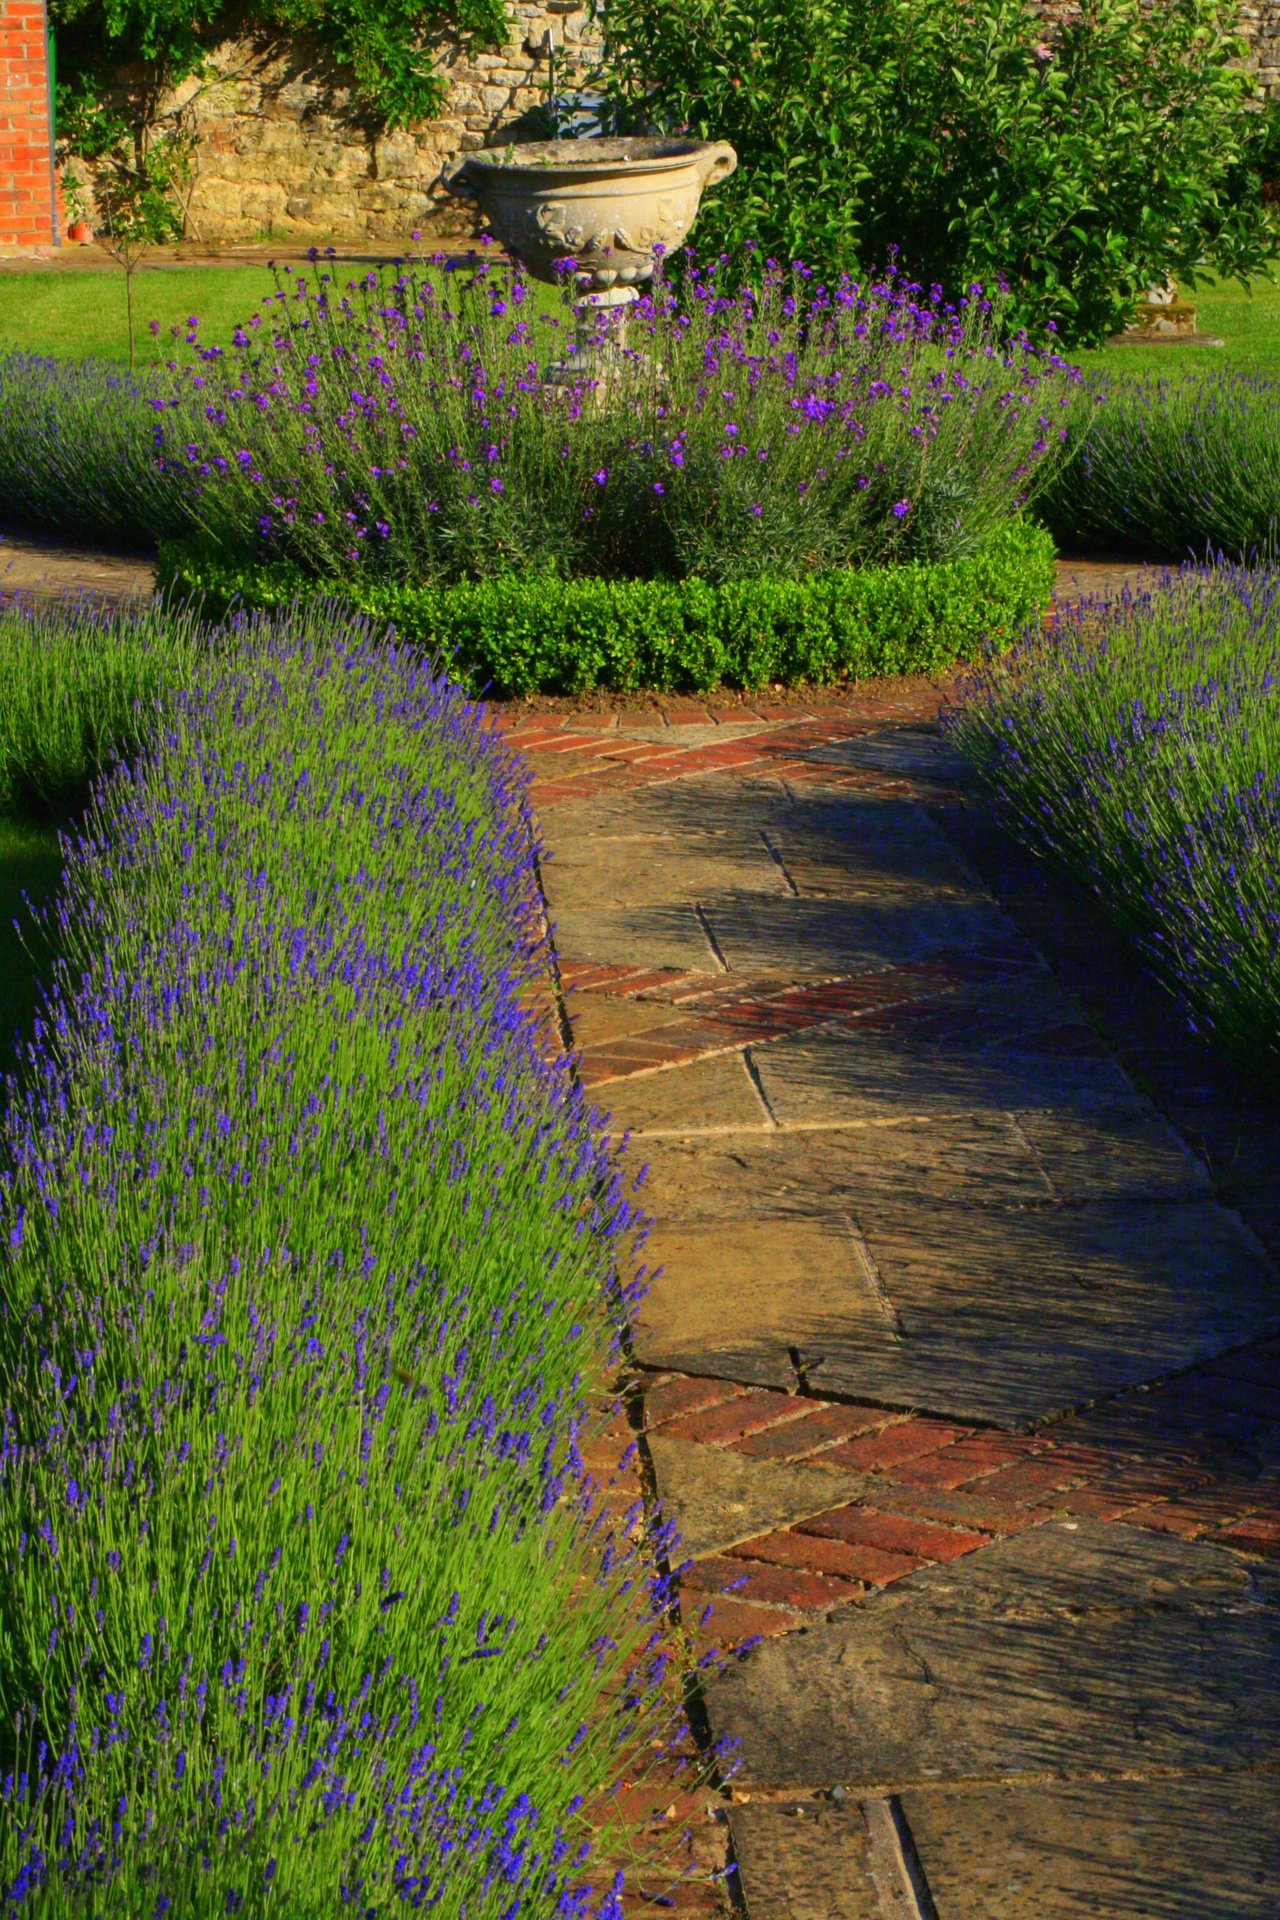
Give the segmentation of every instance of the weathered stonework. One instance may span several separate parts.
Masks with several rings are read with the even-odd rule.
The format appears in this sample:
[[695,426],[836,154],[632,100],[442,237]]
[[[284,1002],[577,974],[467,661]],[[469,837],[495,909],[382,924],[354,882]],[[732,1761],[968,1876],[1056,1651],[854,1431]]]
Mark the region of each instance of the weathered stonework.
[[481,147],[547,97],[547,33],[554,35],[556,92],[583,83],[599,50],[584,0],[512,0],[510,39],[505,47],[468,53],[454,46],[441,49],[435,62],[448,81],[447,97],[437,119],[385,133],[353,102],[350,91],[316,45],[229,41],[211,54],[217,78],[188,81],[161,105],[161,112],[177,110],[197,134],[196,171],[188,206],[188,235],[207,242],[268,238],[394,241],[418,229],[424,238],[471,234],[476,218],[471,206],[448,195],[439,183],[443,168],[456,154]]

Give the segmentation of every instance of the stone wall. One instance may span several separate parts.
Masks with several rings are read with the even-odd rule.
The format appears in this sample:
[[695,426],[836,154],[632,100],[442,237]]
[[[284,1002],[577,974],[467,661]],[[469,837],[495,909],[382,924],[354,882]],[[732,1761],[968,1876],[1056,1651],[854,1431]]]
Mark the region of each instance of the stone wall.
[[322,47],[234,41],[218,47],[212,56],[217,79],[186,82],[160,109],[178,111],[198,134],[196,173],[188,208],[188,236],[207,242],[279,238],[395,241],[417,229],[426,237],[467,234],[475,230],[468,204],[446,194],[439,184],[442,168],[457,153],[483,146],[547,96],[547,30],[554,36],[556,91],[585,80],[599,48],[582,0],[511,0],[511,36],[505,48],[468,54],[446,46],[436,57],[449,86],[443,109],[435,120],[392,132],[381,131],[353,105],[341,75],[327,65]]
[[1238,8],[1240,29],[1250,44],[1249,66],[1256,74],[1261,89],[1271,98],[1280,98],[1280,0],[1248,0]]

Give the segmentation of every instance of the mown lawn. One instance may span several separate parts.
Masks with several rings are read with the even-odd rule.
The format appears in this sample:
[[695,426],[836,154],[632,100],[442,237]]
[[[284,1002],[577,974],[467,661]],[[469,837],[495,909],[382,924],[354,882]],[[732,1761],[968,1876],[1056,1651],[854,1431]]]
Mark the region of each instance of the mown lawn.
[[[113,271],[54,269],[0,275],[0,351],[14,349],[72,357],[95,355],[127,364],[128,354],[123,276]],[[1107,348],[1074,356],[1086,367],[1110,371],[1169,371],[1231,363],[1269,369],[1280,367],[1280,266],[1277,262],[1276,279],[1256,282],[1251,291],[1233,283],[1220,283],[1192,291],[1201,330],[1222,336],[1224,347]],[[146,326],[152,317],[165,329],[198,314],[202,335],[209,343],[229,341],[232,332],[276,287],[266,265],[188,266],[144,265],[134,282],[140,365],[155,353]],[[557,289],[537,288],[537,307],[558,312],[561,299]],[[343,282],[369,270],[349,260],[337,264]]]
[[1208,372],[1225,364],[1273,372],[1280,371],[1280,261],[1273,267],[1274,279],[1256,281],[1251,288],[1221,282],[1185,292],[1196,308],[1198,329],[1222,338],[1222,347],[1170,344],[1151,348],[1125,345],[1072,355],[1083,367],[1113,375],[1123,372],[1169,374],[1184,371]]
[[[0,274],[0,352],[15,350],[74,358],[93,356],[128,364],[128,347],[124,276],[116,270],[55,268]],[[154,318],[162,324],[161,342],[168,347],[167,329],[197,315],[202,339],[209,344],[228,343],[235,327],[249,317],[276,289],[276,280],[266,264],[214,266],[147,266],[144,262],[134,281],[136,364],[141,367],[157,356],[147,323]],[[366,264],[339,260],[334,272],[342,285],[370,271]],[[537,307],[554,312],[561,310],[558,289],[537,288]],[[306,270],[306,262],[289,261],[289,273]]]

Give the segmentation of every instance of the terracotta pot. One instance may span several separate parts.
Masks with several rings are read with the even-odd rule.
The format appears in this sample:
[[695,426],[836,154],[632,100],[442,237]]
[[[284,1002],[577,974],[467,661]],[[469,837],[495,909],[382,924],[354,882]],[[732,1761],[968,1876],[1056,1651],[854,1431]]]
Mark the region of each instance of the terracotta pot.
[[681,244],[693,226],[703,190],[734,172],[737,157],[731,145],[679,137],[622,139],[598,137],[493,147],[464,155],[443,174],[448,190],[477,199],[496,237],[538,279],[554,281],[556,263],[571,257],[593,287],[631,286],[652,276],[655,246],[669,250]]
[[82,219],[73,223],[69,230],[68,237],[71,241],[80,244],[91,243],[94,237],[91,229],[86,221]]

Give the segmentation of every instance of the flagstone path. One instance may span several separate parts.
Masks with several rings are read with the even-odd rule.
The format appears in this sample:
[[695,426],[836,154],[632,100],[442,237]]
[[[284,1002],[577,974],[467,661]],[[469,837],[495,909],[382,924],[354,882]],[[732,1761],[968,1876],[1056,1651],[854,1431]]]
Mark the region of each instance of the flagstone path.
[[[629,1417],[658,1496],[682,1529],[681,1615],[697,1639],[739,1649],[701,1689],[707,1737],[735,1742],[739,1761],[720,1810],[739,1910],[758,1920],[1278,1920],[1280,1896],[1280,1122],[1204,1059],[1086,901],[1046,878],[999,831],[935,730],[938,688],[904,680],[812,708],[674,703],[622,713],[506,715],[507,737],[532,761],[547,899],[582,1078],[648,1171],[650,1289],[634,1323]],[[735,1910],[705,1878],[679,1890],[678,1912]],[[705,1796],[671,1812],[706,1819]]]

